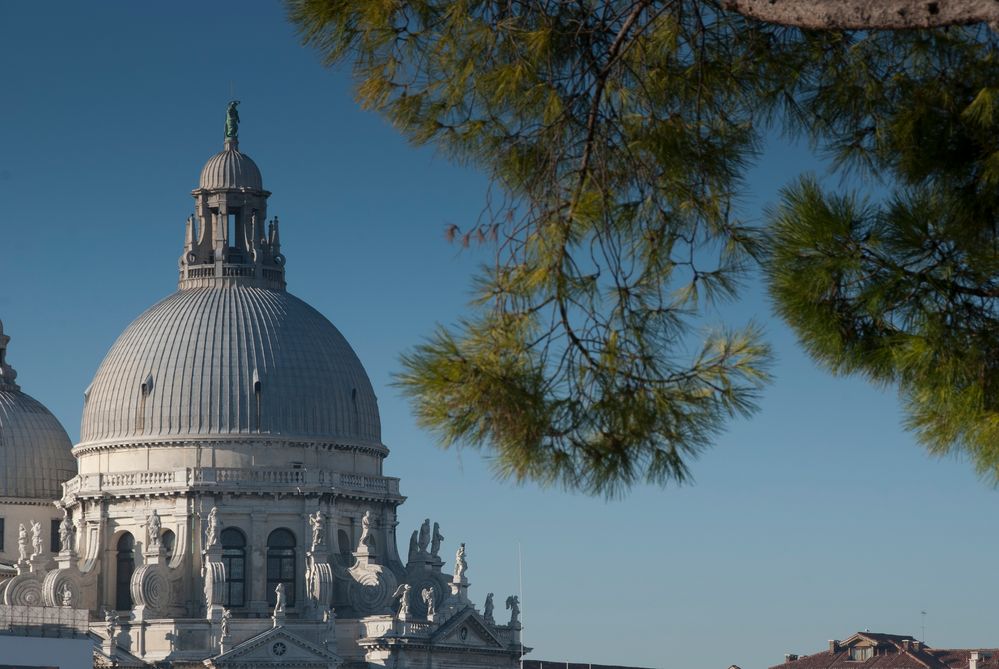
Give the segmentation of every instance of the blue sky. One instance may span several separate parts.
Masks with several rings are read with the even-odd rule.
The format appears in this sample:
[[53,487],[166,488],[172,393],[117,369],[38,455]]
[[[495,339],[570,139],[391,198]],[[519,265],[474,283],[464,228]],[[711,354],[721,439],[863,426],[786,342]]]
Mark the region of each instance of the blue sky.
[[[444,240],[444,226],[474,221],[483,203],[486,180],[427,149],[413,149],[380,117],[357,109],[348,73],[323,69],[316,54],[302,47],[277,3],[4,3],[0,5],[0,312],[12,340],[9,356],[24,390],[47,404],[77,438],[83,393],[105,352],[134,316],[176,288],[176,265],[200,167],[221,146],[224,111],[231,84],[242,103],[241,148],[259,164],[271,196],[269,212],[280,216],[290,290],[329,317],[351,342],[368,371],[379,397],[390,474],[402,477],[401,540],[427,516],[441,523],[447,554],[466,541],[473,598],[494,591],[500,601],[518,589],[518,545],[523,555],[525,641],[537,658],[698,669],[761,668],[780,662],[785,652],[810,653],[862,629],[919,635],[923,609],[929,644],[954,647],[999,647],[998,580],[993,564],[999,541],[994,522],[999,494],[978,480],[966,461],[931,459],[903,429],[896,396],[854,379],[834,379],[807,360],[755,284],[726,315],[763,322],[780,359],[758,416],[736,422],[694,466],[695,484],[679,489],[642,488],[615,502],[494,481],[479,452],[441,452],[417,426],[391,382],[400,353],[441,324],[455,322],[469,300],[468,279],[484,251],[459,251]],[[822,170],[806,150],[774,141],[751,173],[743,212],[752,220],[800,170]]]

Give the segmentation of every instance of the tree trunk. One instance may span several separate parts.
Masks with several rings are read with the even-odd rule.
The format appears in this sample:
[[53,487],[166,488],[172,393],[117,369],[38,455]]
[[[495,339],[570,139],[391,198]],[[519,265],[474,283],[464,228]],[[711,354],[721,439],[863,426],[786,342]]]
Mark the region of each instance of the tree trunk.
[[764,22],[812,30],[899,30],[929,28],[987,22],[994,27],[999,26],[999,0],[721,0],[724,8]]

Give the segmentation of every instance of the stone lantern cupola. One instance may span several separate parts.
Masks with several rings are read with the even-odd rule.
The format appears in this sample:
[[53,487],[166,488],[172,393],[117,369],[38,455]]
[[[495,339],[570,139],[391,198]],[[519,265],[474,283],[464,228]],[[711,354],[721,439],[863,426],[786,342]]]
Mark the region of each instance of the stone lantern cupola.
[[284,257],[281,253],[278,217],[266,223],[268,191],[264,190],[260,170],[250,157],[239,151],[238,122],[234,104],[230,104],[224,149],[210,158],[202,170],[198,188],[191,192],[196,202],[195,214],[188,218],[184,250],[180,260],[180,289],[186,289],[211,285],[236,283],[274,289],[285,289]]

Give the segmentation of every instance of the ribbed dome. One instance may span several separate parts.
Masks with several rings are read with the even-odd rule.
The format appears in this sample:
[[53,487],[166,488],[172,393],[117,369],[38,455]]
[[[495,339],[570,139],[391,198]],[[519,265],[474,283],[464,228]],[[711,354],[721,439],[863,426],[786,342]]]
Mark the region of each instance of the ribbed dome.
[[159,302],[134,321],[108,352],[87,392],[81,431],[81,444],[211,436],[263,434],[353,445],[380,445],[380,421],[374,392],[359,359],[339,331],[315,309],[284,291],[253,287],[238,284],[182,290]]
[[225,149],[211,157],[202,169],[199,184],[199,188],[210,189],[231,189],[246,188],[256,190],[263,190],[261,173],[254,161],[246,155],[238,151],[238,145],[236,140],[226,140]]
[[70,451],[72,445],[67,434],[57,419],[38,401],[18,390],[6,386],[0,389],[0,496],[9,497],[59,499],[62,495],[61,483],[75,476],[77,471],[76,463]]

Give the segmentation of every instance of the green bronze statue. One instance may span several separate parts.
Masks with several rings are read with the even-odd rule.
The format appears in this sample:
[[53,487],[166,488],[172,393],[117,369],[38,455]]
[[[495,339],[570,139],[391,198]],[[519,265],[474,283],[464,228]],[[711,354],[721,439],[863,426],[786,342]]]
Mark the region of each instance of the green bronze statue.
[[239,117],[237,109],[237,105],[240,104],[239,101],[233,100],[228,103],[224,137],[234,139],[238,137],[238,131]]

